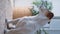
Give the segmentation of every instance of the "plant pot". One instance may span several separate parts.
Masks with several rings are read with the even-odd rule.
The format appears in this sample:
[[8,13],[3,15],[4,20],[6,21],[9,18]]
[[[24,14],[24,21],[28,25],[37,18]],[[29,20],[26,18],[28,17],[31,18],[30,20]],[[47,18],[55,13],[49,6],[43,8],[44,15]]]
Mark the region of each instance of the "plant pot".
[[15,7],[13,10],[13,19],[20,18],[24,16],[32,16],[32,12],[28,9],[30,7]]

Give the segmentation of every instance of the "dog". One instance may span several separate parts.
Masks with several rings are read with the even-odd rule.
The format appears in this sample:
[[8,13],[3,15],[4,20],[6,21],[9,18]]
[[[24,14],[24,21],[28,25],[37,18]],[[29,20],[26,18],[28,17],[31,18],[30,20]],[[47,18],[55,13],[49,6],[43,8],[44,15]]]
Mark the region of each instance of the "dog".
[[27,16],[20,18],[15,19],[9,22],[10,23],[11,23],[16,26],[15,29],[10,29],[10,31],[5,34],[34,34],[35,32],[41,28],[53,18],[54,14],[47,9],[46,9],[42,7],[40,7],[39,10],[39,14],[38,14],[35,16]]

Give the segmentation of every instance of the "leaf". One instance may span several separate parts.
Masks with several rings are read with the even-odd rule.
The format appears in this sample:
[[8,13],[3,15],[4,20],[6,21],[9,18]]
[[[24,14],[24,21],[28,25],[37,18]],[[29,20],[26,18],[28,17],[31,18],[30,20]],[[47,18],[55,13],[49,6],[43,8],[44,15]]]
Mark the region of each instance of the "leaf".
[[35,1],[31,4],[35,4],[33,5],[39,6],[41,3],[41,1]]
[[44,30],[43,28],[43,32],[46,34],[49,34]]
[[37,31],[37,34],[41,34],[41,29]]

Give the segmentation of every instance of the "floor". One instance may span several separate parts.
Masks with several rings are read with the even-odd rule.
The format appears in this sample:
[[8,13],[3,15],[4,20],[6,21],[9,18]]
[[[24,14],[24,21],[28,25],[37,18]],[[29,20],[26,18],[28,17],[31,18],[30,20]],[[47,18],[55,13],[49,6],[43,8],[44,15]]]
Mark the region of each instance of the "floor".
[[[50,28],[45,28],[46,32],[49,34],[60,34],[60,19],[52,19],[51,23],[49,25],[45,25],[49,27]],[[42,33],[43,34],[44,34],[43,30]]]

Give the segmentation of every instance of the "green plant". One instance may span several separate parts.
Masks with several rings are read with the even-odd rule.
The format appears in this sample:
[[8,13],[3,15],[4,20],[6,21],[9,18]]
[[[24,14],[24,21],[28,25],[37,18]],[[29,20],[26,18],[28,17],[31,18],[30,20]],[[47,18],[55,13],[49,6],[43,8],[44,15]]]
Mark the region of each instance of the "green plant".
[[49,34],[44,30],[43,28],[43,32],[46,34]]
[[41,29],[37,31],[37,34],[41,34]]
[[35,2],[34,0],[32,4],[37,6],[38,8],[41,3],[42,3],[41,0],[35,0]]
[[45,9],[52,10],[52,3],[47,1],[44,1],[42,2],[45,7],[47,8]]
[[39,14],[39,11],[37,11],[34,9],[34,5],[32,9],[29,10],[32,12],[32,16]]
[[48,34],[44,29],[43,27],[41,31],[41,29],[37,31],[36,30],[36,34],[41,34],[42,30],[44,33],[44,34]]
[[39,14],[39,11],[33,10],[32,9],[32,14],[33,16]]
[[[45,7],[47,9],[51,11],[52,9],[52,3],[47,1],[37,0],[36,0],[31,3],[36,6],[37,6],[37,8],[41,5],[43,4]],[[35,15],[36,15],[40,12],[35,10],[34,11],[34,7],[32,10],[32,14]]]
[[37,6],[38,8],[43,2],[43,4],[48,10],[52,10],[52,2],[45,1],[39,0],[35,0],[35,2],[34,0],[32,4]]

